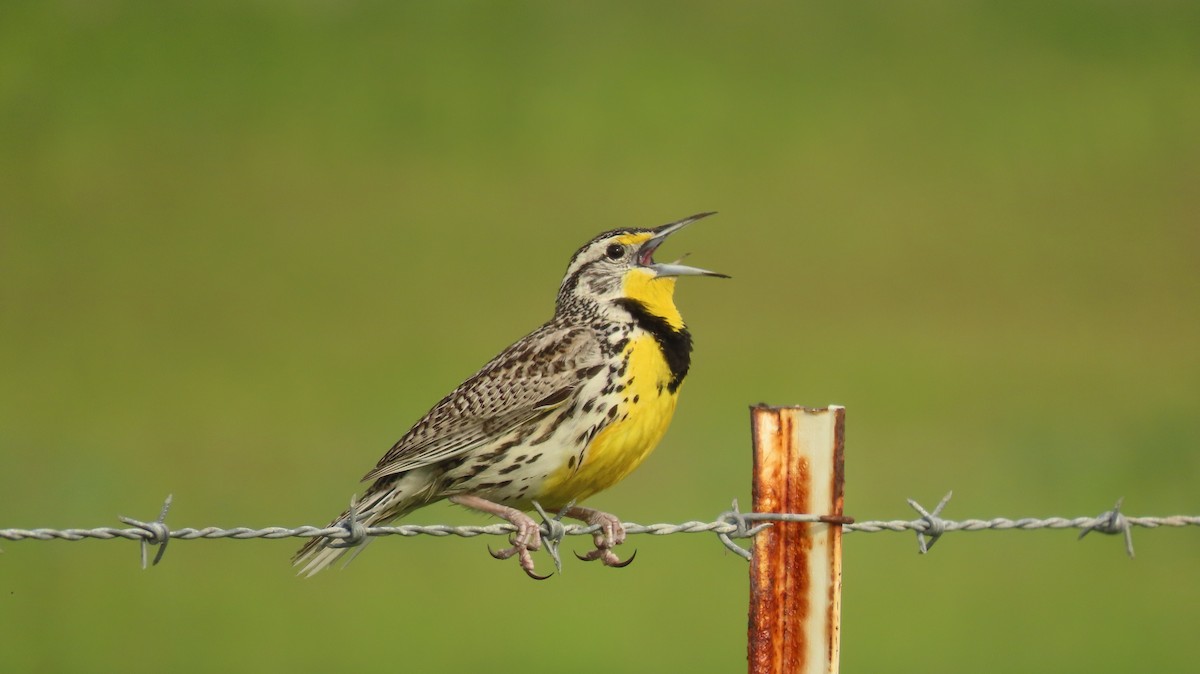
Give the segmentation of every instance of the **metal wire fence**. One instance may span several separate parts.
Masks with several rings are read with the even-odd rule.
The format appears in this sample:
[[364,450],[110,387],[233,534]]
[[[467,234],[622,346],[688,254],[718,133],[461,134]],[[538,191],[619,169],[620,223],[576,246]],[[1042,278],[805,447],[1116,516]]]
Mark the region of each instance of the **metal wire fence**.
[[[953,494],[947,494],[931,512],[910,498],[907,502],[920,516],[910,520],[871,520],[863,521],[817,514],[740,512],[736,502],[714,520],[648,524],[624,523],[627,534],[665,535],[705,533],[715,534],[725,547],[748,560],[752,554],[734,541],[749,538],[776,522],[814,522],[843,527],[843,531],[865,533],[916,532],[919,553],[925,553],[945,534],[950,532],[1061,529],[1080,529],[1079,539],[1092,532],[1123,536],[1127,554],[1133,558],[1132,528],[1148,528],[1200,526],[1200,515],[1128,516],[1122,513],[1120,499],[1113,508],[1093,517],[998,518],[953,520],[939,517]],[[148,546],[158,546],[152,564],[160,562],[170,540],[200,540],[223,539],[241,540],[322,537],[338,541],[341,547],[357,545],[372,537],[391,536],[506,536],[515,532],[515,527],[506,523],[455,526],[440,524],[365,527],[354,518],[338,526],[170,528],[165,521],[173,497],[168,496],[157,519],[149,522],[120,516],[126,527],[0,529],[0,539],[14,541],[29,540],[46,541],[55,540],[78,541],[88,539],[109,540],[120,539],[140,541],[142,566],[148,566]],[[591,535],[599,531],[599,526],[563,523],[560,515],[550,515],[537,506],[542,519],[541,532],[548,551],[558,565],[557,545],[567,536]]]

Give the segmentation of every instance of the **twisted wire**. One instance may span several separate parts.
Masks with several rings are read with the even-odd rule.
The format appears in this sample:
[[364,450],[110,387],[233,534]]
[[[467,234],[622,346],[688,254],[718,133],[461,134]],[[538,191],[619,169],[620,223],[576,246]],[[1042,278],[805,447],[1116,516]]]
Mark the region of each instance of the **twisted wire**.
[[[752,554],[732,541],[752,537],[777,522],[807,522],[841,526],[843,531],[861,533],[916,532],[920,553],[926,553],[940,537],[947,533],[965,531],[1018,531],[1074,529],[1081,530],[1080,538],[1092,532],[1124,535],[1126,552],[1133,557],[1131,530],[1136,527],[1148,528],[1200,526],[1200,515],[1126,516],[1120,512],[1120,501],[1110,510],[1093,517],[1043,517],[974,519],[952,520],[939,517],[952,495],[948,493],[931,513],[910,498],[909,503],[922,517],[909,519],[855,521],[847,517],[797,513],[741,513],[734,500],[733,507],[714,520],[648,524],[624,523],[626,533],[659,536],[679,534],[710,533],[717,535],[726,548],[747,559]],[[225,539],[238,540],[324,537],[336,541],[335,546],[348,547],[360,544],[370,537],[393,536],[411,537],[424,535],[438,537],[508,536],[516,531],[515,527],[507,523],[480,525],[411,524],[368,527],[358,522],[354,505],[348,523],[326,527],[308,526],[169,528],[164,521],[172,499],[169,495],[157,520],[146,522],[124,517],[119,518],[130,527],[0,529],[0,540],[70,541],[126,539],[140,542],[143,569],[147,564],[147,546],[158,545],[154,565],[161,559],[168,541]],[[566,524],[537,508],[543,519],[543,536],[555,544],[566,536],[591,535],[600,530],[598,525]]]
[[[168,538],[182,540],[225,539],[237,540],[324,537],[335,539],[351,538],[344,527],[322,527],[304,525],[295,527],[234,527],[172,528]],[[946,532],[996,530],[1095,529],[1107,520],[1095,517],[1058,517],[1013,519],[999,517],[987,519],[941,520]],[[16,528],[0,529],[0,538],[12,541],[29,540],[64,540],[68,541],[121,539],[157,542],[155,533],[139,527],[57,528],[22,529]],[[454,536],[469,538],[485,535],[506,536],[515,532],[516,528],[506,522],[488,525],[407,525],[363,528],[364,537],[397,536],[410,537],[424,535],[439,537]],[[627,534],[667,535],[693,533],[738,534],[738,525],[723,520],[648,524],[624,523]],[[930,526],[925,520],[869,520],[842,525],[843,531],[869,533],[898,532],[926,532]],[[1173,515],[1165,516],[1125,517],[1130,526],[1146,528],[1200,526],[1200,516]],[[818,516],[784,513],[747,513],[759,521],[814,521]],[[589,535],[599,530],[597,526],[563,524],[563,531],[566,536]]]

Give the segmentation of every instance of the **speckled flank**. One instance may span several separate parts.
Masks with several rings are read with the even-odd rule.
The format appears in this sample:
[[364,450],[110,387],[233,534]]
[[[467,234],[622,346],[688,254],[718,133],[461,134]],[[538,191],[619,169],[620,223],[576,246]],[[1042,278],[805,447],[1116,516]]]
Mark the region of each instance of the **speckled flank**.
[[606,413],[612,420],[582,453],[582,465],[570,461],[548,477],[538,498],[548,507],[557,508],[572,500],[581,501],[617,483],[635,469],[652,451],[666,432],[676,407],[677,395],[666,390],[673,376],[653,337],[644,334],[632,340],[626,348],[624,360],[628,363],[626,381],[631,383],[622,389],[616,403]]

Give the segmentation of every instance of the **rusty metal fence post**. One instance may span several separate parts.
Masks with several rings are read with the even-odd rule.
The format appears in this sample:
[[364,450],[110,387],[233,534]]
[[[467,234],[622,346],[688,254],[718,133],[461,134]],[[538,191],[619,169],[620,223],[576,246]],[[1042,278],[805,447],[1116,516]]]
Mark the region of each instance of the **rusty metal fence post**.
[[816,409],[759,405],[751,408],[754,450],[753,512],[827,514],[830,523],[778,522],[754,537],[750,575],[751,584],[748,638],[749,673],[754,674],[836,673],[840,663],[841,546],[844,478],[844,408],[838,406]]

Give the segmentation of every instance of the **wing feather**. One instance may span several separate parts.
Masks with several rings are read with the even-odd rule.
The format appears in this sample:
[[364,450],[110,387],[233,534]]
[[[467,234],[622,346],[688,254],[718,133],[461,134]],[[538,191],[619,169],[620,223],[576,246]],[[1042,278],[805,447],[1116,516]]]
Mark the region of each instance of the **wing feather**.
[[556,326],[551,322],[510,346],[438,403],[401,438],[363,479],[373,480],[453,458],[478,447],[564,404],[578,388],[603,363],[599,342],[589,328]]

